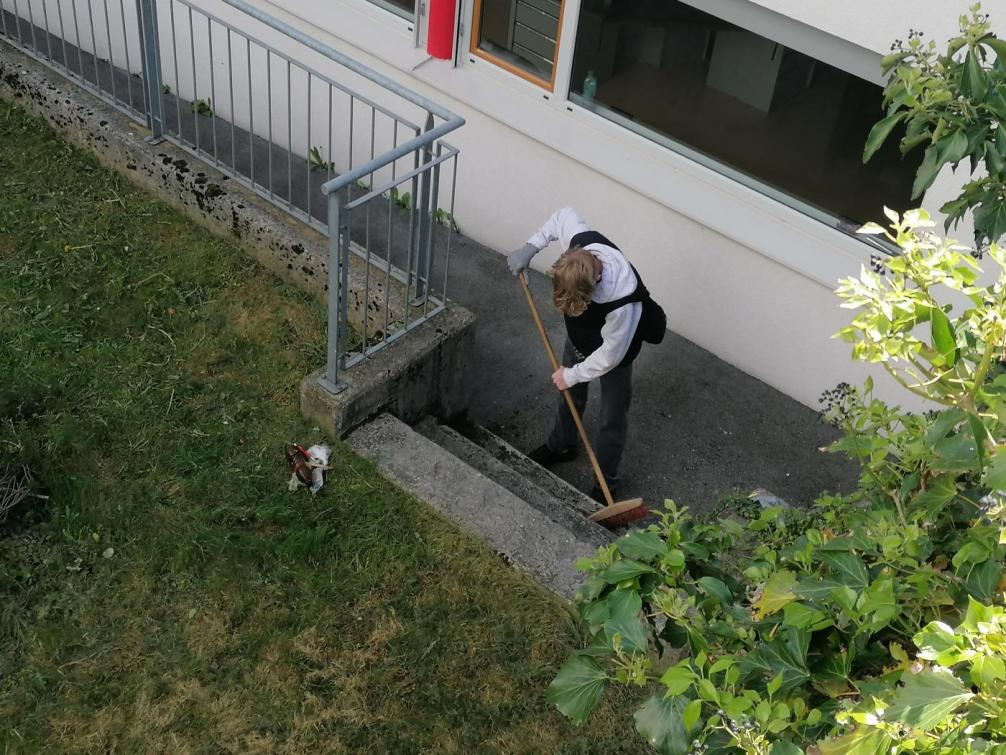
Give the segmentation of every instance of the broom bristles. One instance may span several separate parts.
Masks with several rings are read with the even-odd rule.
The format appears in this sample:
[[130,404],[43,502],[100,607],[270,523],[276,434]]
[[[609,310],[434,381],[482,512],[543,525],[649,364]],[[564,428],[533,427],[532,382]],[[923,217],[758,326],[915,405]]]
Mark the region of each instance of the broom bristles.
[[644,505],[641,498],[637,498],[615,503],[605,507],[591,515],[588,519],[609,529],[636,521],[648,515],[649,511]]

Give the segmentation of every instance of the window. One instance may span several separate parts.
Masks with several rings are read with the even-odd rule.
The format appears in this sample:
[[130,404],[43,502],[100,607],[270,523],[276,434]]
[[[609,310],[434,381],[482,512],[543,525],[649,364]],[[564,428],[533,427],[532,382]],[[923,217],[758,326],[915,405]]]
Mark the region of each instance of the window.
[[411,21],[415,18],[415,0],[371,0],[374,4]]
[[554,81],[555,61],[558,45],[562,6],[561,0],[475,0],[472,40],[472,52],[522,77],[551,89]]
[[848,228],[882,216],[883,205],[907,209],[916,165],[901,158],[894,138],[864,166],[861,153],[870,127],[883,115],[881,87],[676,0],[582,0],[570,86],[571,99],[642,134],[692,154],[697,159],[777,197],[838,227]]

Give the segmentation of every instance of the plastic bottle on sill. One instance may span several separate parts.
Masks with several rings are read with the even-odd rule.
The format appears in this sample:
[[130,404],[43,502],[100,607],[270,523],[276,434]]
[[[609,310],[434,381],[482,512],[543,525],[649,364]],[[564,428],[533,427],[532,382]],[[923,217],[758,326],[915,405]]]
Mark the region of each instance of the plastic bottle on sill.
[[582,96],[586,101],[593,101],[597,91],[597,79],[593,70],[588,70],[588,71],[583,83]]

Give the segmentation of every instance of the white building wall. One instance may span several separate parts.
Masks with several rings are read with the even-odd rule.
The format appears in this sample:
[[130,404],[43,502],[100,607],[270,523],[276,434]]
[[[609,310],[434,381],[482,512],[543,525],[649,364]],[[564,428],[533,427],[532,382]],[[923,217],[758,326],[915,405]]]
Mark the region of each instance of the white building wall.
[[[938,44],[957,34],[959,17],[967,12],[973,0],[849,0],[845,2],[826,2],[822,0],[750,0],[759,5],[882,54],[887,54],[894,39],[906,40],[909,28],[923,30],[927,38],[935,38]],[[989,12],[998,23],[1006,22],[1006,0],[983,0],[983,12]]]

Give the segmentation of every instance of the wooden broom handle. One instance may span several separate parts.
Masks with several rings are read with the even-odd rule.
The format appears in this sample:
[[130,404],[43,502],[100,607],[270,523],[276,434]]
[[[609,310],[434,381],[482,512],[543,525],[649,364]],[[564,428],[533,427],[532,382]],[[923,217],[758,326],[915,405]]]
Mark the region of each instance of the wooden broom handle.
[[[585,430],[568,389],[561,390],[564,397],[588,456],[592,467],[608,506],[614,506],[613,499]],[[536,327],[548,354],[554,372],[560,369],[560,365],[556,357],[534,301],[523,271],[517,274],[530,308]]]

